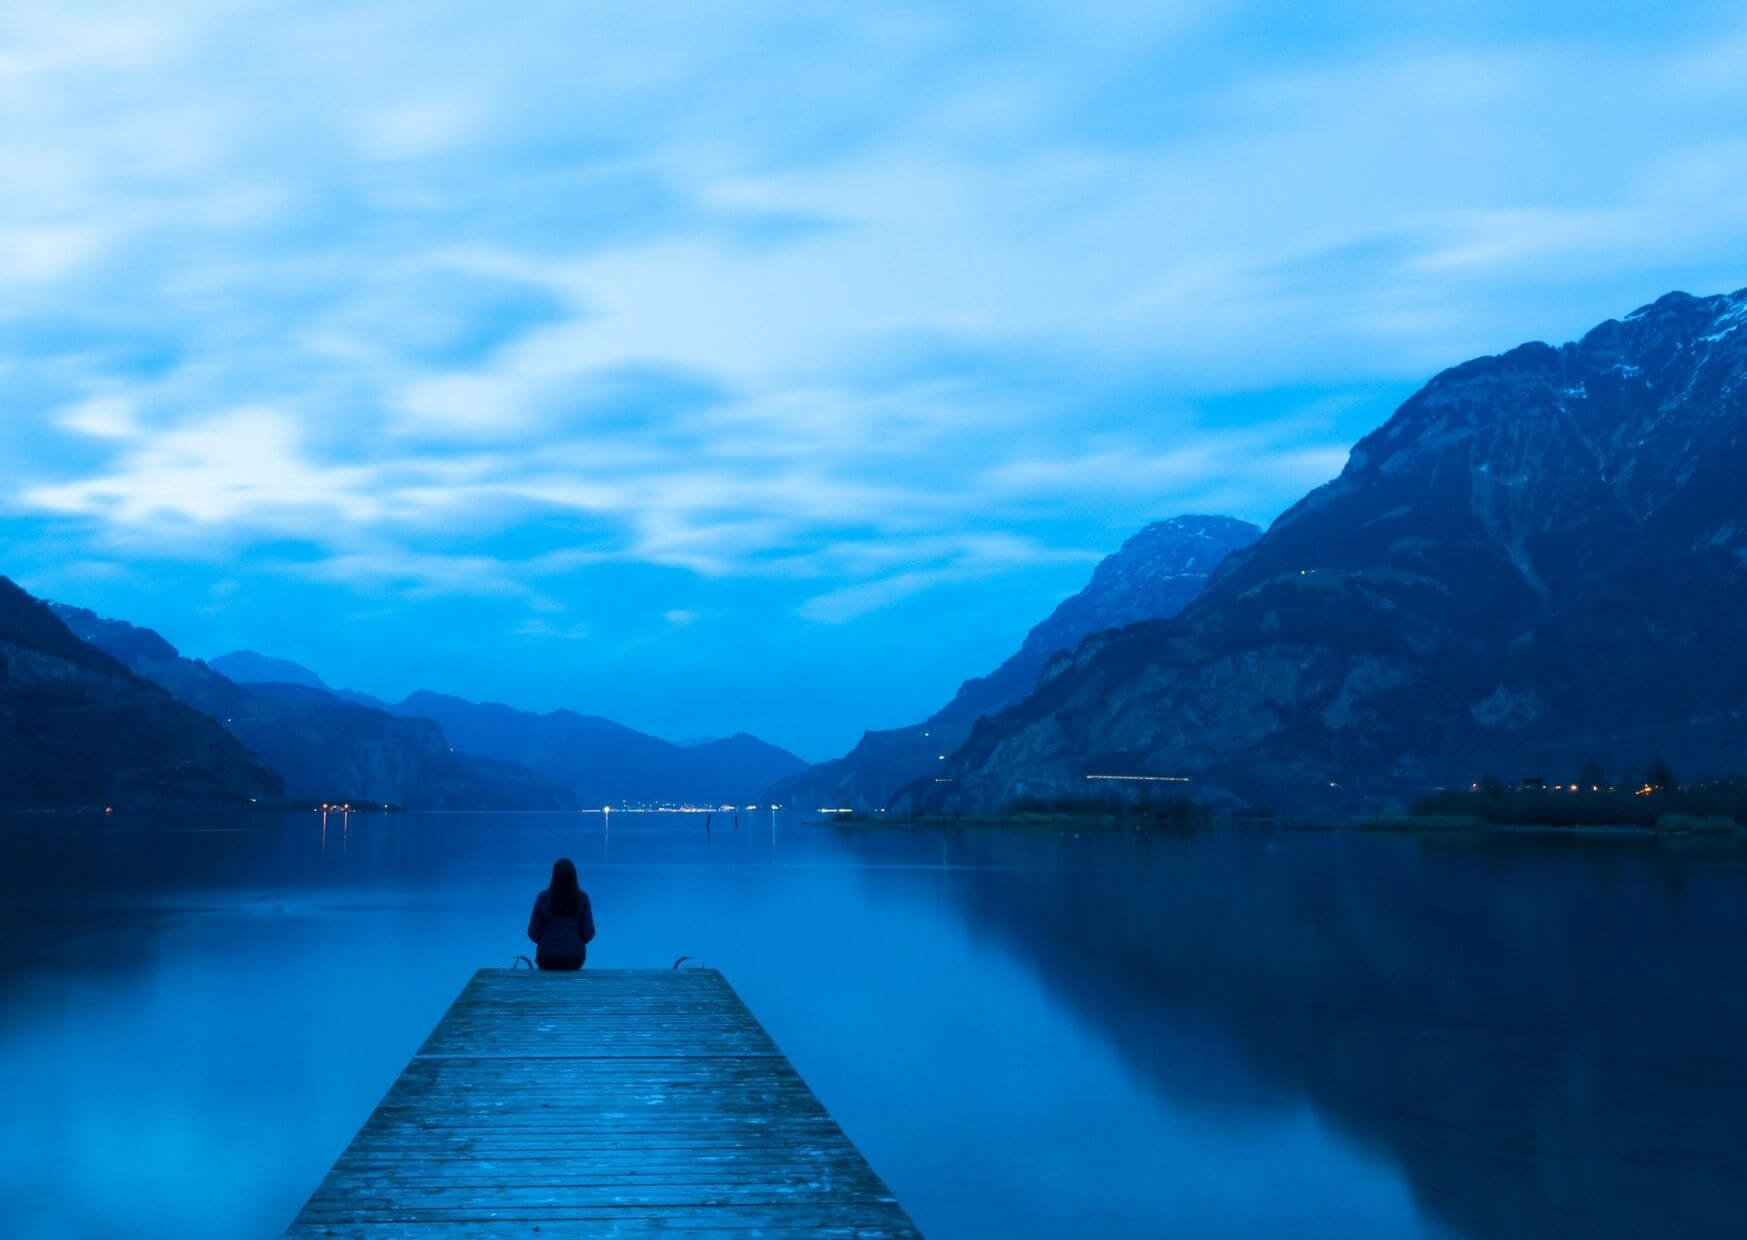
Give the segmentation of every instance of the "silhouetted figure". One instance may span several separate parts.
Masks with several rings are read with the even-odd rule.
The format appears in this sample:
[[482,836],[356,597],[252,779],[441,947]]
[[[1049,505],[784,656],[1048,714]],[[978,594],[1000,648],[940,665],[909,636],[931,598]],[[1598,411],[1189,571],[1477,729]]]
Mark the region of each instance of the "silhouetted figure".
[[560,859],[554,864],[549,887],[537,894],[528,929],[528,936],[536,945],[536,964],[542,969],[574,971],[581,968],[586,958],[586,946],[596,935],[589,896],[580,889],[574,863],[568,859]]

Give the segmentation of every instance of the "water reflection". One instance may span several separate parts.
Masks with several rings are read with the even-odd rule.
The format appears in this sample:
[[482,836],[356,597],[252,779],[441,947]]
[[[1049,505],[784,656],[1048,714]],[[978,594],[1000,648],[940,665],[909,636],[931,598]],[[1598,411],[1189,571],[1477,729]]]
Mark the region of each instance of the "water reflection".
[[271,1235],[288,1219],[471,971],[521,952],[527,902],[558,854],[576,856],[603,930],[590,964],[658,966],[689,953],[722,968],[930,1235],[1503,1235],[1740,1235],[1747,1081],[1736,1055],[1747,1031],[1747,984],[1738,961],[1747,926],[1747,869],[1736,851],[1685,853],[1643,844],[1458,843],[1347,835],[1154,837],[988,831],[851,831],[751,819],[730,824],[600,815],[389,816],[232,822],[0,823],[0,1201],[12,1234]]
[[1747,1233],[1747,976],[1747,871],[1739,852],[1631,841],[1469,838],[1426,842],[1345,834],[1180,839],[1046,835],[996,838],[967,830],[942,843],[961,862],[947,887],[969,916],[1024,956],[1053,990],[1107,1035],[1143,1079],[1172,1100],[1226,1113],[1310,1100],[1329,1120],[1399,1163],[1420,1200],[1464,1233],[1486,1236],[1735,1236]]

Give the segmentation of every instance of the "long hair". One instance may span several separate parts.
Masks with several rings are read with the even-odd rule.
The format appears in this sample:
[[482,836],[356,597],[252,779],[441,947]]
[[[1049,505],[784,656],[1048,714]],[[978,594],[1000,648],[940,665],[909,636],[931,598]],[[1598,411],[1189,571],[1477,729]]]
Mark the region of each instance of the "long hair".
[[580,912],[581,897],[576,868],[570,859],[559,859],[554,863],[549,889],[549,910],[551,914],[561,916],[573,916]]

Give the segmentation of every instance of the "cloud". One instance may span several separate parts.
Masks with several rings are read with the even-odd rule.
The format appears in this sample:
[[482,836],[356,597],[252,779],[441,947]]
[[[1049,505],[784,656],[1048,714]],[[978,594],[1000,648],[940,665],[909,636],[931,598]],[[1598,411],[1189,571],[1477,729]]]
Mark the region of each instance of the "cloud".
[[58,418],[59,425],[68,430],[100,439],[113,440],[128,440],[137,438],[141,432],[132,404],[125,396],[93,397],[64,410]]
[[559,625],[548,620],[537,618],[529,618],[518,623],[511,631],[513,636],[556,639],[570,641],[586,640],[593,635],[587,626],[581,624]]
[[70,415],[72,429],[128,440],[129,444],[113,471],[80,480],[28,488],[19,499],[23,506],[53,513],[92,516],[124,529],[145,530],[167,521],[211,527],[302,528],[307,521],[331,517],[359,523],[381,519],[388,501],[370,485],[377,472],[374,467],[314,464],[301,452],[301,428],[295,419],[266,408],[243,408],[152,434],[141,433],[114,404],[85,405]]
[[1216,482],[1240,491],[1270,491],[1298,495],[1340,473],[1350,447],[1346,443],[1306,442],[1302,430],[1290,426],[1271,431],[1267,428],[1241,433],[1211,433],[1195,438],[1183,446],[1154,453],[1137,444],[1106,446],[1076,455],[1016,459],[989,470],[984,479],[992,490],[1026,494],[1040,492],[1066,497],[1118,491],[1138,492],[1162,498],[1166,508],[1174,506],[1167,497],[1181,496]]
[[17,286],[47,283],[65,278],[98,255],[105,236],[99,229],[46,225],[20,225],[0,229],[0,283]]
[[799,613],[804,619],[829,624],[840,624],[907,598],[929,587],[953,579],[952,570],[927,570],[901,573],[882,579],[846,587],[812,598],[801,606]]
[[393,549],[341,554],[315,560],[282,564],[281,571],[322,582],[347,584],[368,592],[394,592],[417,598],[441,594],[492,595],[525,598],[533,594],[532,578],[538,574],[492,557],[422,553]]
[[686,639],[733,641],[772,614],[743,601],[769,586],[790,623],[850,626],[910,593],[955,589],[1114,545],[1145,520],[1199,507],[1265,520],[1338,468],[1346,447],[1437,368],[1531,338],[1569,336],[1677,285],[1697,291],[1746,283],[1747,86],[1732,69],[1747,32],[1724,8],[1615,5],[1571,36],[1573,8],[1247,5],[884,5],[828,10],[784,0],[729,6],[453,4],[439,23],[409,0],[342,6],[164,3],[13,6],[0,32],[0,516],[48,561],[151,555],[232,578],[247,565],[434,608],[472,597],[502,606],[501,633],[541,604],[583,609],[598,574],[636,570],[656,597],[646,615],[709,613]]
[[[904,563],[926,565],[885,575],[808,598],[796,613],[807,621],[835,625],[854,620],[936,586],[956,582],[980,580],[1028,566],[1055,563],[1092,563],[1101,557],[1098,551],[1046,547],[1023,539],[1001,536],[970,536],[957,541],[929,540],[923,544],[908,544],[902,554],[891,558]],[[850,559],[864,554],[859,548],[847,548]]]

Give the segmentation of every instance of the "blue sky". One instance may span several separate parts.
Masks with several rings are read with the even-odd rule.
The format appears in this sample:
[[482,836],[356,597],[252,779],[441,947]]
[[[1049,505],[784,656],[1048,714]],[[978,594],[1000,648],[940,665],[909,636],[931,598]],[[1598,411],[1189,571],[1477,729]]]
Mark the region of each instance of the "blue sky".
[[674,738],[750,729],[817,759],[844,749],[865,728],[911,722],[998,661],[1106,553],[1147,520],[1194,510],[1266,520],[1340,468],[1347,446],[1439,367],[1533,338],[1565,339],[1673,288],[1712,293],[1747,282],[1747,17],[1734,5],[1422,4],[265,4],[237,3],[10,6],[0,26],[0,570],[40,593],[150,625],[197,657],[245,646],[308,662],[335,683],[396,697],[418,687],[605,714]]

